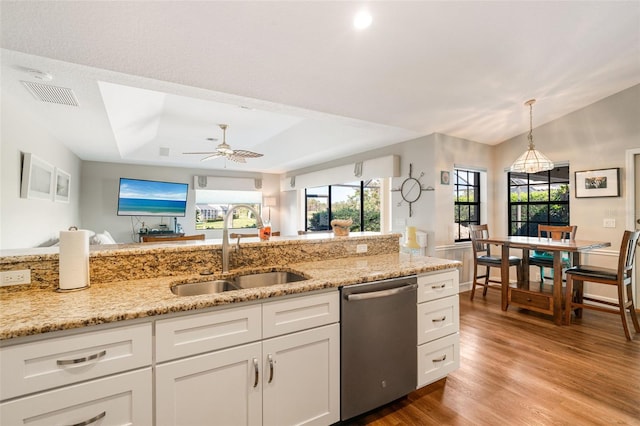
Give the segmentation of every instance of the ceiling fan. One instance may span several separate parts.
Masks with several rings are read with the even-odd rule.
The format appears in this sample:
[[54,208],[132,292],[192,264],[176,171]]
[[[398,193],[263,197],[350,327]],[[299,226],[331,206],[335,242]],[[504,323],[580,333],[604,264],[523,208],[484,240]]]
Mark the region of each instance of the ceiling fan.
[[[227,124],[219,124],[219,126],[223,131],[223,143],[218,144],[215,151],[205,152],[186,152],[182,154],[192,154],[207,155],[200,161],[206,161],[218,158],[223,158],[240,163],[246,163],[246,158],[255,158],[263,156],[263,154],[258,153],[246,150],[233,150],[226,142],[226,130],[228,126]],[[207,140],[215,141],[215,138],[210,138]]]

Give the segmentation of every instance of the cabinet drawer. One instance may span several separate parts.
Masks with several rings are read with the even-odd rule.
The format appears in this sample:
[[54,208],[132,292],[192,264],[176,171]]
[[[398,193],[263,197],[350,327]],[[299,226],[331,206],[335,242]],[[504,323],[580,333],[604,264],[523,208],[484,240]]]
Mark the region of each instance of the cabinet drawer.
[[459,283],[459,274],[457,270],[451,270],[449,271],[423,275],[418,275],[418,283],[419,287],[418,292],[418,303],[449,296],[458,293]]
[[28,424],[34,426],[93,424],[104,426],[119,425],[152,425],[152,381],[151,368],[135,371],[41,393],[0,404],[0,425],[19,425]]
[[0,381],[0,400],[99,377],[110,374],[150,365],[152,360],[152,341],[151,322],[138,325],[90,332],[0,348],[0,363],[2,374]]
[[442,338],[435,341],[418,346],[418,388],[425,386],[444,377],[451,372],[459,368],[460,361],[459,358],[459,334],[457,333]]
[[160,362],[191,355],[224,348],[259,340],[261,339],[261,305],[255,305],[246,307],[226,309],[218,311],[165,320],[156,321],[156,361]]
[[459,331],[459,299],[457,294],[449,297],[428,302],[423,303],[418,305],[418,344],[422,344]]
[[509,290],[509,301],[514,305],[524,308],[540,312],[553,314],[553,299],[551,295],[521,289],[511,288]]
[[307,296],[290,299],[279,302],[271,302],[263,304],[263,338],[267,338],[329,324],[339,322],[339,299],[338,290],[330,293],[325,293],[313,296]]

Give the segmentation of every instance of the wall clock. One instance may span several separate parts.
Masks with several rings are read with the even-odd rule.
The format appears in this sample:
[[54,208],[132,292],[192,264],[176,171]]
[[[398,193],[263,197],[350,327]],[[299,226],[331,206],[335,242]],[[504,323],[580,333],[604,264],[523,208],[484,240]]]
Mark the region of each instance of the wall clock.
[[419,179],[425,175],[423,171],[417,178],[413,177],[413,169],[412,164],[410,162],[409,177],[405,179],[399,188],[391,190],[401,194],[403,200],[397,204],[401,206],[403,201],[409,205],[409,215],[411,218],[413,213],[412,204],[419,199],[423,191],[433,191],[434,187],[423,187],[423,186]]

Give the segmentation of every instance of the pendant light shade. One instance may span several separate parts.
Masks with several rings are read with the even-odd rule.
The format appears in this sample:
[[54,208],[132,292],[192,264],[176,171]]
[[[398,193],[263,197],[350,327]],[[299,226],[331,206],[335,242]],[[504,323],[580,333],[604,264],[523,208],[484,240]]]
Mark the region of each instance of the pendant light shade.
[[528,136],[529,145],[527,150],[510,166],[510,172],[533,173],[550,170],[554,168],[554,163],[547,158],[544,154],[535,149],[532,133],[532,107],[536,100],[532,99],[524,103],[530,108],[530,130]]

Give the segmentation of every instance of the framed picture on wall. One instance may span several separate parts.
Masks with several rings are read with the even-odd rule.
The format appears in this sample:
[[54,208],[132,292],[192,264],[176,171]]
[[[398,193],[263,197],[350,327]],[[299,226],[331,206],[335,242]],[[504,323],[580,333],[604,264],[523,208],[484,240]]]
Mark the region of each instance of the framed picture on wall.
[[55,174],[55,183],[54,200],[57,202],[69,202],[70,188],[70,174],[56,167]]
[[30,153],[25,153],[23,160],[21,191],[21,197],[31,199],[43,199],[52,200],[54,175],[54,167],[50,164],[36,156]]
[[579,171],[575,172],[575,180],[576,198],[603,197],[616,197],[620,196],[620,168],[611,168],[609,169],[604,169],[584,171]]

